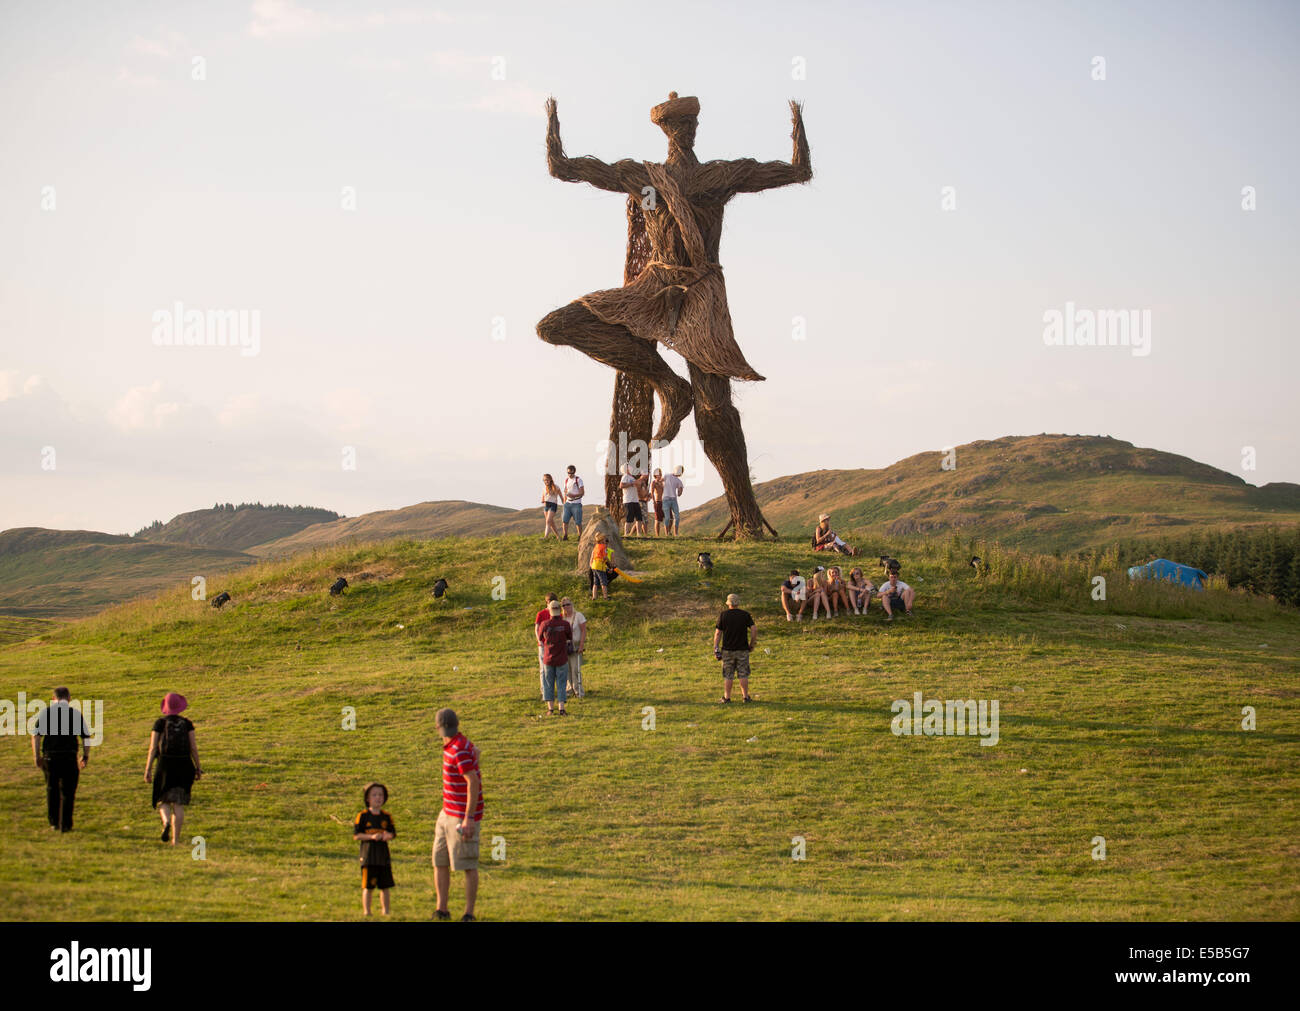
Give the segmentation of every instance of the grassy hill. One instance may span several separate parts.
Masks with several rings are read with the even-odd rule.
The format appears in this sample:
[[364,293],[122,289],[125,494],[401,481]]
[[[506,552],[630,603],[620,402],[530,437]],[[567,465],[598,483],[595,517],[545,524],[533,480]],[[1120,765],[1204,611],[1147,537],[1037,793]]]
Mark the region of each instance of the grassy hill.
[[238,551],[142,541],[126,536],[87,531],[61,531],[38,528],[18,528],[0,532],[0,615],[63,618],[79,617],[115,603],[152,593],[169,584],[184,584],[188,595],[191,577],[198,575],[209,577],[254,562],[253,558]]
[[399,509],[373,512],[354,517],[315,524],[290,535],[251,547],[250,553],[263,557],[285,557],[305,550],[321,548],[348,541],[359,543],[394,538],[429,539],[460,536],[484,536],[541,531],[540,509],[520,510],[463,501],[430,501]]
[[[848,540],[885,548],[897,538],[954,531],[1035,549],[1072,551],[1137,538],[1235,525],[1300,523],[1300,485],[1281,483],[1255,487],[1233,475],[1183,457],[1104,437],[1044,435],[980,441],[956,447],[955,468],[944,470],[940,451],[915,455],[883,469],[816,471],[757,484],[756,495],[765,515],[784,536],[807,540],[821,511],[831,513],[835,529]],[[693,530],[718,532],[729,518],[725,500],[720,497],[686,512],[682,522]]]
[[136,534],[139,538],[159,543],[177,543],[242,551],[265,542],[288,536],[309,526],[340,519],[335,511],[313,507],[249,504],[242,504],[237,507],[229,506],[193,511],[178,515],[164,525],[158,522]]
[[[424,921],[433,910],[429,849],[440,796],[434,710],[452,704],[483,754],[487,840],[504,840],[505,861],[484,858],[479,913],[483,919],[1294,919],[1300,915],[1300,729],[1300,614],[1257,597],[1126,582],[1104,557],[1088,564],[938,538],[895,545],[919,597],[915,618],[886,625],[878,614],[787,624],[774,601],[780,575],[815,558],[794,543],[725,545],[699,540],[633,542],[629,547],[644,584],[617,583],[612,601],[580,604],[592,623],[585,698],[563,719],[542,716],[530,621],[545,590],[579,594],[572,547],[528,536],[342,546],[232,573],[233,604],[218,612],[176,590],[0,647],[0,697],[42,696],[65,681],[76,698],[104,699],[104,741],[82,779],[74,834],[45,831],[42,788],[24,739],[0,751],[0,799],[12,829],[0,836],[6,919],[349,919],[357,916],[357,858],[349,827],[366,780],[385,781],[396,823],[394,917]],[[148,729],[166,690],[187,694],[205,769],[184,832],[206,841],[206,860],[161,844],[142,775]],[[999,700],[1000,739],[894,736],[891,703],[920,691],[926,698]],[[735,590],[758,620],[752,705],[721,706],[711,630],[725,593]],[[702,583],[693,556],[708,542],[718,568]],[[968,552],[982,553],[993,568],[981,579],[963,565]],[[450,579],[452,599],[434,602],[428,588],[438,575]],[[338,573],[354,585],[341,599],[325,592]],[[1108,575],[1107,600],[1091,599],[1095,574]],[[1256,707],[1258,730],[1241,730],[1242,706]],[[342,729],[343,707],[355,707],[357,729]],[[166,902],[141,880],[167,880]],[[795,836],[805,839],[806,861],[791,859]],[[1097,835],[1106,838],[1106,860],[1092,859]]]

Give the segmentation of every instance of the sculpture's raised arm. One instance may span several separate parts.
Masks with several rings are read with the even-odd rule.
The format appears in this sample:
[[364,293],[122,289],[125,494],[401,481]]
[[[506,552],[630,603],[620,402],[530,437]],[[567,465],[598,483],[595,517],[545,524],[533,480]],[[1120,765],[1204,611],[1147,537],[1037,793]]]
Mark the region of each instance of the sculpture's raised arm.
[[793,154],[790,162],[775,161],[764,162],[748,159],[709,163],[708,170],[717,165],[720,186],[732,193],[753,192],[809,181],[812,177],[810,153],[802,118],[802,105],[793,99],[791,103]]
[[555,98],[548,98],[546,105],[548,120],[547,143],[547,158],[548,170],[552,176],[563,181],[588,183],[600,189],[623,193],[638,193],[650,183],[648,174],[641,163],[628,159],[621,160],[611,165],[589,156],[572,158],[565,155],[561,138]]

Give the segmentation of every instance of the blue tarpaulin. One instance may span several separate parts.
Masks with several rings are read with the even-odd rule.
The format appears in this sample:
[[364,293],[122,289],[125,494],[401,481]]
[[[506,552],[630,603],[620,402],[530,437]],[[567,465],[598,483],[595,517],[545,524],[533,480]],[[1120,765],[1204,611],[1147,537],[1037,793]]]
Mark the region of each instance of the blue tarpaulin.
[[1204,583],[1209,575],[1202,570],[1160,558],[1143,565],[1130,567],[1127,571],[1130,579],[1158,579],[1176,582],[1199,590],[1204,589]]

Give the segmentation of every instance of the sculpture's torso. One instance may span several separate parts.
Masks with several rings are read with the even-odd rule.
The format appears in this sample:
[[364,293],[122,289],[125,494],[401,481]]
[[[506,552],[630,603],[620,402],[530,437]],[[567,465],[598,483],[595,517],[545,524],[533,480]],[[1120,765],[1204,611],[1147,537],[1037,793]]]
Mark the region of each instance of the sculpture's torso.
[[[701,234],[710,262],[718,262],[723,216],[726,201],[730,194],[714,190],[693,191],[692,183],[697,181],[698,167],[682,167],[669,164],[668,169],[687,200]],[[653,251],[653,259],[670,264],[703,266],[699,264],[691,264],[680,230],[665,201],[661,198],[656,200],[654,209],[645,209],[646,234]]]

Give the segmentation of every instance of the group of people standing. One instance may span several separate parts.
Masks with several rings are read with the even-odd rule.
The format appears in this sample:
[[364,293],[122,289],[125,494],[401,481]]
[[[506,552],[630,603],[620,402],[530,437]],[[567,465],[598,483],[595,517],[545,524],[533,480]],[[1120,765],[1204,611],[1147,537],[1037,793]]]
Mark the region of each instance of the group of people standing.
[[546,595],[543,608],[536,615],[534,628],[537,644],[542,700],[546,703],[548,715],[567,715],[566,701],[569,696],[584,697],[582,678],[583,657],[587,644],[587,619],[575,606],[569,597],[559,598],[552,592]]
[[[172,691],[161,702],[162,716],[153,723],[143,780],[152,785],[152,805],[158,810],[162,823],[161,841],[177,845],[194,782],[203,776],[198,755],[194,724],[180,714],[188,707],[187,699]],[[80,773],[88,766],[90,734],[81,713],[71,705],[70,690],[64,686],[58,686],[50,705],[40,712],[32,739],[34,761],[45,777],[48,821],[51,829],[66,833],[72,831],[76,795]]]
[[[556,484],[551,474],[547,473],[542,476],[543,490],[542,500],[544,515],[544,526],[543,539],[553,533],[557,539],[568,540],[569,523],[573,521],[577,533],[581,535],[583,499],[586,489],[581,478],[577,475],[575,466],[571,464],[567,468],[566,478],[562,487]],[[557,514],[559,514],[559,525],[557,525]]]
[[655,519],[655,537],[664,532],[671,536],[678,536],[680,520],[679,497],[684,493],[684,483],[681,478],[685,467],[679,466],[665,478],[660,468],[655,468],[652,475],[645,471],[637,473],[629,463],[624,466],[620,482],[623,501],[625,535],[648,535],[649,514],[652,506]]
[[[679,532],[680,519],[679,498],[684,492],[684,467],[680,465],[666,477],[660,468],[639,473],[629,464],[624,466],[620,482],[624,513],[624,535],[648,536],[649,518],[653,512],[655,536],[663,535],[676,536]],[[563,486],[557,484],[550,473],[542,475],[544,524],[543,539],[552,534],[558,539],[568,540],[569,524],[573,522],[577,533],[581,535],[583,498],[585,487],[574,465],[569,465]]]

